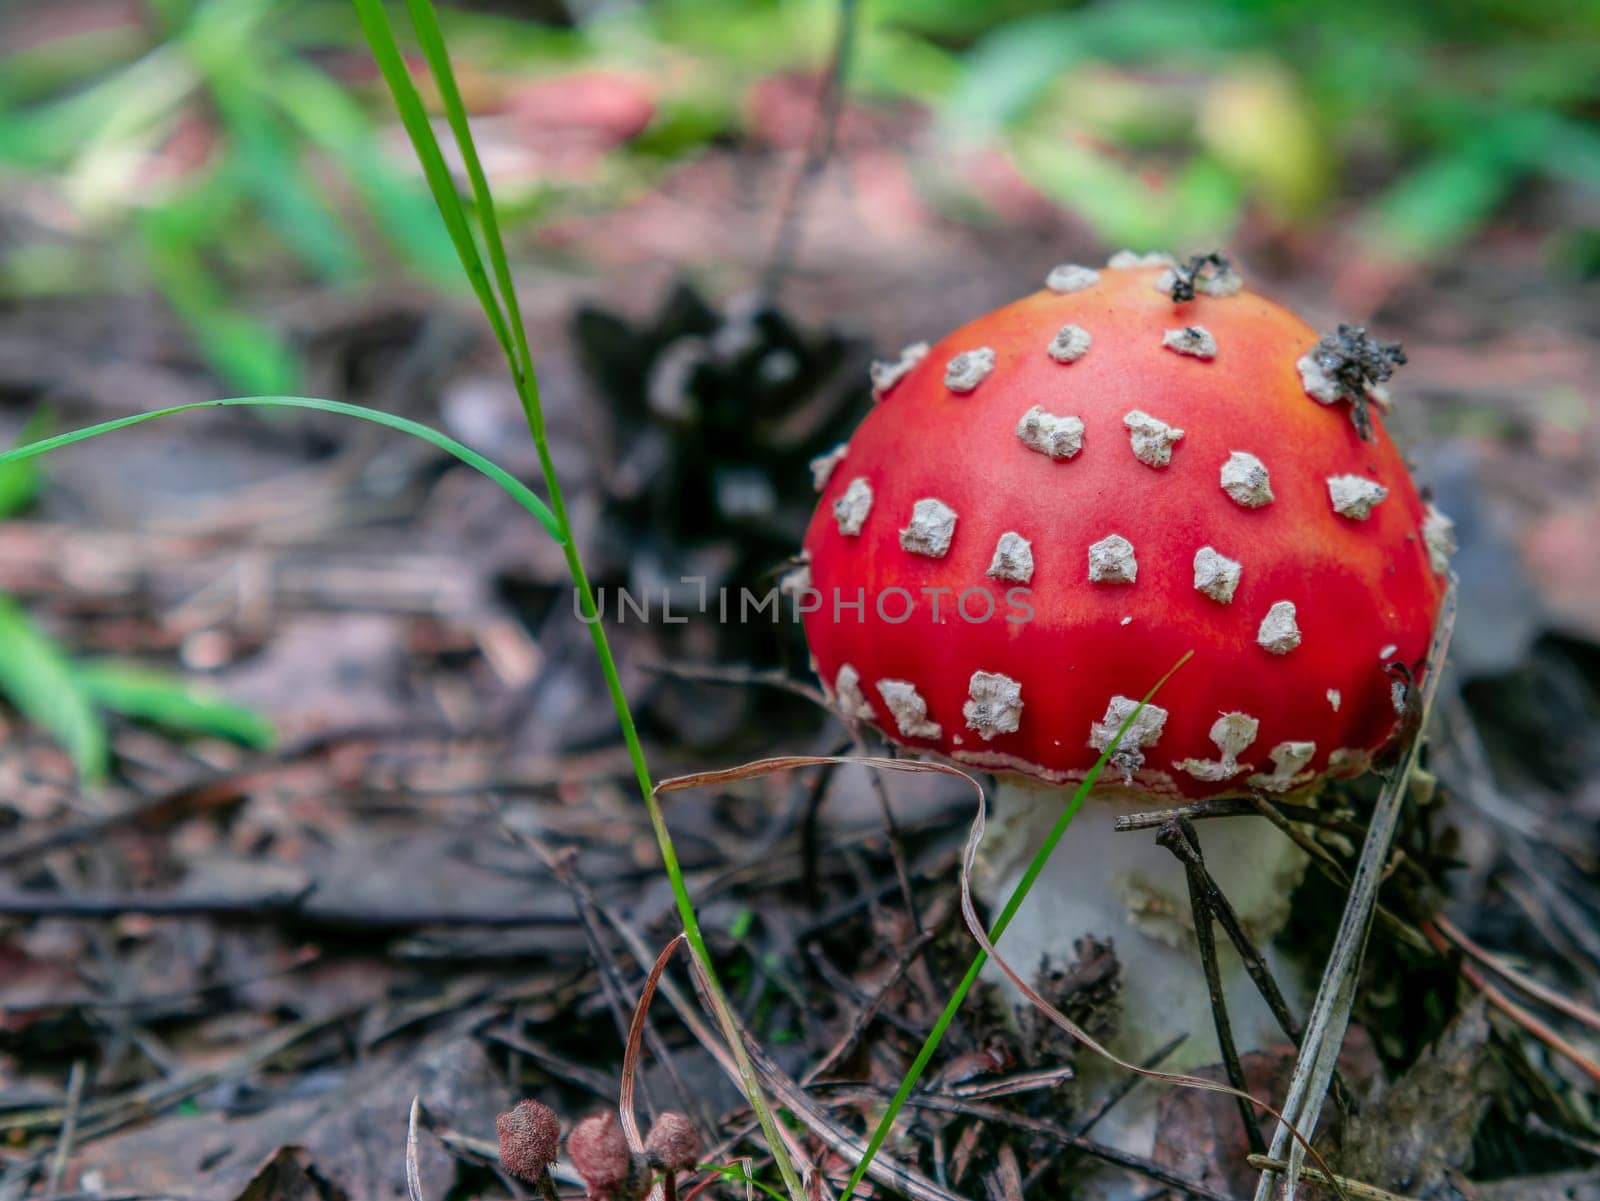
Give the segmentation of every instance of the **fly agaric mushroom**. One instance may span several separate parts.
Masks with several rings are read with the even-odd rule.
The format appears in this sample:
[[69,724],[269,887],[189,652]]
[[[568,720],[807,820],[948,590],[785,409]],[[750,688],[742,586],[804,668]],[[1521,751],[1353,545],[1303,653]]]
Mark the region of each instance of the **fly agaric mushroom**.
[[[1219,1057],[1180,864],[1148,834],[1113,832],[1119,812],[1259,790],[1285,800],[1308,800],[1323,777],[1359,774],[1398,730],[1388,663],[1415,663],[1425,655],[1446,586],[1449,523],[1420,497],[1400,453],[1366,406],[1402,354],[1349,325],[1325,339],[1289,311],[1246,290],[1220,255],[1189,261],[1120,254],[1103,270],[1056,268],[1046,289],[992,312],[878,374],[878,404],[847,443],[804,540],[813,589],[804,623],[818,673],[840,710],[911,749],[1000,773],[979,893],[1006,898],[1065,802],[1150,687],[1189,650],[1195,656],[1132,721],[1090,797],[1000,944],[1019,969],[1070,959],[1080,938],[1112,939],[1121,965],[1120,1053],[1135,1060],[1182,1032],[1181,1062],[1213,1062]],[[1303,862],[1297,847],[1254,814],[1205,823],[1201,837],[1208,867],[1260,946],[1280,927]],[[1268,1015],[1226,944],[1222,964],[1237,1041],[1247,1051],[1273,1036]]]

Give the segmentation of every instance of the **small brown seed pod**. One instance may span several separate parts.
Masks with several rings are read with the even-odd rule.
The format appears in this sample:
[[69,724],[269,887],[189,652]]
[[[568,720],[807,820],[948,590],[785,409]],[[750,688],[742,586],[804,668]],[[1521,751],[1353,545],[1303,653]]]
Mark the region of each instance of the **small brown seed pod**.
[[574,1168],[587,1184],[589,1197],[595,1201],[614,1201],[624,1195],[634,1175],[634,1159],[615,1112],[608,1110],[581,1120],[568,1135],[567,1152]]
[[680,1112],[664,1111],[655,1121],[646,1140],[645,1151],[652,1169],[674,1172],[691,1170],[698,1163],[702,1147],[700,1138],[689,1118]]
[[498,1116],[496,1123],[502,1165],[510,1174],[534,1183],[557,1158],[560,1135],[559,1121],[553,1110],[537,1101],[526,1099],[521,1101],[511,1110]]

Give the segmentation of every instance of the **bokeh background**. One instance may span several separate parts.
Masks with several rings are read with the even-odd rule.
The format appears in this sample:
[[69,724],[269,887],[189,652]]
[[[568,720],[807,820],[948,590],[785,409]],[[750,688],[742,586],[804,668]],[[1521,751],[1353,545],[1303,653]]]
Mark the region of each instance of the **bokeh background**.
[[[1433,757],[1446,806],[1424,807],[1407,837],[1459,927],[1576,999],[1600,997],[1600,386],[1600,9],[1584,0],[1083,2],[930,0],[535,0],[443,6],[441,16],[508,235],[561,470],[596,582],[658,592],[686,575],[757,589],[781,574],[813,501],[806,461],[835,443],[867,406],[865,363],[1035,288],[1054,261],[1098,261],[1115,248],[1229,251],[1250,282],[1325,328],[1355,320],[1407,346],[1392,426],[1458,530],[1463,603]],[[394,1106],[433,1086],[443,1126],[482,1140],[511,1093],[543,1087],[590,1101],[615,1085],[615,1007],[638,975],[554,877],[545,850],[577,847],[582,880],[651,935],[670,928],[668,900],[558,553],[490,483],[390,434],[314,416],[226,410],[140,428],[1,475],[0,482],[0,1061],[0,1198],[42,1186],[71,1089],[96,1105],[54,1185],[159,1190],[197,1179],[230,1198],[313,1127],[308,1161],[354,1196],[398,1181]],[[0,444],[166,404],[229,395],[300,393],[370,404],[441,427],[532,481],[538,470],[515,399],[348,5],[335,0],[10,0],[0,12]],[[849,983],[892,962],[917,913],[876,904],[899,879],[948,924],[953,847],[968,816],[963,797],[897,783],[898,825],[885,826],[875,793],[849,776],[674,801],[673,823],[753,1026],[796,1066],[848,1023]],[[659,774],[724,765],[761,752],[838,749],[843,735],[816,707],[793,629],[695,622],[614,630]],[[1494,1112],[1458,1135],[1487,1179],[1593,1168],[1593,1080],[1537,1048],[1482,1088]],[[1444,961],[1382,948],[1365,1012],[1372,1061],[1399,1075],[1458,1011],[1458,979]],[[430,1192],[497,1186],[470,1140],[429,1144]],[[867,1077],[898,1061],[906,1034],[892,1025],[859,1053]],[[1525,1053],[1516,1025],[1484,1037]]]

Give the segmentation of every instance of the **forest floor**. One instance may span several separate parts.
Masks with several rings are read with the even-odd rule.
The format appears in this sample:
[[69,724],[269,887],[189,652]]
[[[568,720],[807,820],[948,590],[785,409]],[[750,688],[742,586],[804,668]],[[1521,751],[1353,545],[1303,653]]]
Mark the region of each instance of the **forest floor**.
[[[76,656],[113,656],[180,670],[272,719],[278,743],[261,753],[115,722],[112,782],[85,792],[63,750],[10,713],[0,716],[0,1106],[0,1197],[403,1197],[407,1107],[422,1097],[421,1182],[429,1199],[495,1194],[494,1117],[521,1095],[540,1096],[569,1120],[617,1101],[625,1029],[649,961],[676,930],[671,896],[553,547],[489,482],[379,431],[304,414],[210,411],[87,444],[51,459],[38,505],[0,526],[0,592],[16,597]],[[1453,262],[1428,268],[1363,264],[1337,225],[1315,241],[1260,230],[1233,248],[1252,284],[1324,326],[1356,314],[1408,349],[1392,426],[1458,527],[1461,613],[1428,758],[1439,792],[1409,816],[1400,844],[1434,875],[1427,903],[1487,953],[1585,1006],[1600,1003],[1600,349],[1596,284],[1552,277],[1537,248],[1563,197],[1535,196]],[[821,1135],[830,1120],[859,1129],[897,1081],[970,949],[954,902],[971,794],[924,776],[873,784],[849,769],[673,795],[667,816],[734,1001],[775,1069],[801,1079],[820,1063],[859,1088],[811,1091],[796,1120],[826,1173],[841,1174]],[[737,531],[695,531],[633,502],[640,417],[575,336],[580,309],[617,309],[630,324],[611,353],[659,356],[681,330],[656,315],[676,285],[692,280],[724,328],[745,322],[802,155],[777,116],[768,143],[710,151],[625,208],[548,225],[519,239],[519,271],[558,461],[598,580],[675,578],[685,562],[751,565]],[[805,209],[797,255],[775,298],[827,411],[864,408],[865,361],[1031,290],[1054,260],[1096,261],[1109,250],[994,164],[977,163],[994,216],[981,222],[933,209],[912,184],[919,157],[938,153],[918,123],[880,114],[852,121]],[[1600,1197],[1595,1079],[1534,1034],[1531,1016],[1483,1008],[1458,956],[1423,954],[1378,930],[1349,1055],[1362,1077],[1390,1081],[1369,1106],[1406,1137],[1372,1137],[1354,1161],[1378,1176],[1406,1163],[1413,1196]],[[279,286],[261,300],[306,356],[310,393],[382,407],[441,427],[527,477],[535,468],[514,398],[470,301],[392,283],[343,293]],[[814,701],[792,639],[640,625],[615,631],[658,778],[780,753],[834,753],[850,743]],[[938,1196],[1004,1197],[1074,1170],[1072,1092],[1029,1090],[1017,1074],[1072,1061],[1070,1047],[1005,1022],[993,997],[976,999],[954,1029],[931,1089],[985,1081],[994,1099],[916,1113],[884,1151]],[[43,403],[59,428],[218,394],[176,324],[143,297],[77,295],[0,308],[0,445]],[[690,1112],[724,1160],[742,1149],[749,1116],[706,1048],[658,998],[640,1103]],[[1167,1107],[1166,1168],[1235,1197],[1247,1184],[1194,1148],[1237,1141],[1233,1108],[1184,1096]],[[1313,874],[1295,901],[1296,936],[1325,947],[1332,887]],[[1090,963],[1055,986],[1090,1015],[1108,1004],[1107,965]],[[812,498],[804,469],[770,481],[792,519]],[[1575,1043],[1596,1037],[1580,1020],[1510,990]],[[747,452],[710,431],[697,449],[713,466]],[[1359,823],[1368,793],[1343,798]]]

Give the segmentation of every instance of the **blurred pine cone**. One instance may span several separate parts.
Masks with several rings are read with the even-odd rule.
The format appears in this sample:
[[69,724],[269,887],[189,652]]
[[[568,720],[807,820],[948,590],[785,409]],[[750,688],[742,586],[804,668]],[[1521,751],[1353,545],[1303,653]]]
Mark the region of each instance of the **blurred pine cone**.
[[[807,329],[772,305],[740,298],[719,311],[688,283],[673,288],[653,319],[637,324],[602,308],[584,308],[575,315],[572,332],[580,363],[614,416],[618,453],[608,479],[594,572],[598,583],[654,598],[671,593],[674,612],[691,614],[687,625],[650,625],[662,658],[803,670],[807,658],[796,622],[736,621],[740,587],[761,595],[772,588],[797,548],[815,502],[808,463],[847,437],[868,402],[866,343],[832,329]],[[663,679],[644,705],[646,716],[692,744],[707,745],[731,738],[756,702],[766,714],[780,698]],[[711,612],[699,615],[700,587],[680,582],[685,576],[703,578]],[[718,589],[727,589],[732,616],[724,623],[717,618]]]

